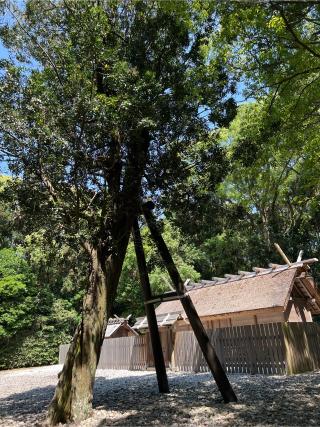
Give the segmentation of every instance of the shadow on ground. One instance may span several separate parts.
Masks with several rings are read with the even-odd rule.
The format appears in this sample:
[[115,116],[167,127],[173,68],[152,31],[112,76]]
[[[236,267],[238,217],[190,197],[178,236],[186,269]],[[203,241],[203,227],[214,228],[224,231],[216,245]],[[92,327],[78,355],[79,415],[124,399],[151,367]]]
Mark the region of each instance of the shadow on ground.
[[[158,394],[155,373],[144,375],[109,379],[102,377],[96,377],[94,399],[95,417],[85,426],[128,425],[170,425],[174,424],[209,425],[278,425],[301,426],[320,425],[320,393],[319,374],[302,375],[290,377],[278,377],[229,375],[239,400],[239,403],[224,404],[209,374],[169,375],[170,394]],[[0,400],[0,425],[11,426],[23,422],[28,426],[42,425],[46,409],[54,393],[54,385],[40,388],[34,388],[26,392],[13,394]]]
[[8,427],[13,426],[20,423],[24,423],[28,426],[38,426],[42,424],[45,418],[45,412],[48,405],[54,394],[55,386],[46,386],[48,387],[34,388],[20,393],[16,393],[4,398],[0,399],[0,425]]

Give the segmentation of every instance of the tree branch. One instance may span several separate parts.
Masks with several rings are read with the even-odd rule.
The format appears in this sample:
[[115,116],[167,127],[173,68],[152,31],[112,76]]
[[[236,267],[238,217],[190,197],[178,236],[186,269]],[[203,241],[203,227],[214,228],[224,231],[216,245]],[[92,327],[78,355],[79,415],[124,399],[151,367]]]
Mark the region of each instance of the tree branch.
[[60,77],[59,73],[55,64],[48,53],[38,42],[35,37],[26,30],[19,20],[15,13],[11,9],[12,5],[10,0],[8,3],[7,9],[23,32],[33,41],[46,57],[50,63],[54,71],[61,86],[62,87],[63,87],[63,83]]
[[286,28],[292,36],[298,45],[306,50],[314,56],[320,59],[320,54],[314,50],[299,38],[290,24],[283,11],[284,10],[280,8],[276,9],[278,10],[286,26]]

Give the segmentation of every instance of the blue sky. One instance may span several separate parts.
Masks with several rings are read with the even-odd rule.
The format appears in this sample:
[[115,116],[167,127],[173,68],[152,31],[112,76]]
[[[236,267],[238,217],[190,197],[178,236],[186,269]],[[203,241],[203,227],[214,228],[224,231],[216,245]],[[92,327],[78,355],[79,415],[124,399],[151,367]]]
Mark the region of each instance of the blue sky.
[[[1,39],[0,42],[0,59],[8,58],[9,57],[7,49],[3,46]],[[3,174],[9,174],[9,170],[8,170],[6,162],[0,162],[0,173]]]
[[8,53],[6,49],[3,45],[1,39],[0,41],[0,58],[4,58],[8,57]]
[[[7,52],[0,39],[0,59],[7,58],[8,56],[8,52]],[[7,167],[6,162],[0,162],[0,173],[4,174],[8,174],[9,172]]]
[[7,56],[7,52],[3,45],[1,41],[0,42],[0,58],[5,58]]

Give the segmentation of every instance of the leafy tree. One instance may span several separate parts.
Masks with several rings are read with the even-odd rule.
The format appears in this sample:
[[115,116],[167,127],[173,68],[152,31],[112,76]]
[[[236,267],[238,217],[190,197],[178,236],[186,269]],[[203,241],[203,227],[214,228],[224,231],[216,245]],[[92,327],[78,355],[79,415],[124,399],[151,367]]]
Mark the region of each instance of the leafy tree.
[[81,257],[71,256],[70,252],[54,243],[49,244],[45,241],[43,232],[38,232],[26,237],[22,245],[12,248],[0,249],[0,296],[1,300],[0,317],[0,344],[3,349],[0,358],[0,368],[8,369],[13,367],[34,366],[41,364],[57,363],[58,349],[60,344],[70,341],[72,335],[79,321],[79,310],[83,292],[82,284],[84,280],[83,271],[79,281],[80,272],[76,269],[84,266]]
[[[86,418],[91,410],[93,383],[108,316],[112,308],[134,216],[139,212],[139,199],[143,191],[157,195],[166,185],[167,169],[178,170],[185,161],[182,153],[199,140],[206,140],[210,126],[225,123],[235,112],[235,104],[229,94],[235,89],[229,82],[223,61],[211,50],[206,35],[219,27],[210,2],[117,1],[92,3],[85,1],[55,1],[48,4],[35,0],[26,1],[24,11],[8,2],[7,9],[12,18],[1,30],[2,41],[15,56],[15,61],[2,61],[0,98],[1,110],[0,131],[1,149],[13,173],[23,178],[17,191],[25,219],[32,218],[29,225],[32,232],[44,227],[52,239],[60,240],[79,252],[81,247],[86,252],[90,269],[83,305],[81,322],[75,333],[49,412],[51,424]],[[180,179],[185,180],[188,168]],[[202,117],[204,109],[208,115]]]
[[[229,169],[229,162],[226,150],[219,142],[219,130],[211,130],[206,141],[200,140],[187,148],[184,157],[179,153],[179,161],[182,163],[173,165],[172,170],[168,169],[171,179],[162,189],[161,198],[161,206],[163,206],[166,217],[175,223],[186,236],[190,235],[192,244],[201,244],[207,236],[216,234],[220,227],[221,216],[223,215],[221,201],[217,196],[217,187],[224,179]],[[183,176],[183,181],[178,178],[178,173]]]
[[[71,305],[73,310],[80,312],[86,281],[86,258],[83,252],[76,253],[72,248],[56,240],[48,241],[50,234],[48,235],[45,229],[40,229],[24,237],[23,248],[27,260],[36,278],[38,289],[42,299],[41,312],[46,315],[50,315],[53,306],[57,298],[62,300]],[[68,329],[69,333],[73,333],[74,323]]]
[[1,323],[0,345],[3,350],[0,357],[0,368],[11,368],[57,362],[59,344],[69,341],[79,320],[79,314],[84,289],[85,275],[84,257],[68,248],[53,240],[49,244],[45,229],[25,235],[27,231],[22,217],[22,213],[14,190],[21,180],[14,182],[12,178],[3,176],[0,181],[1,185],[0,197],[1,201],[0,221],[1,263]]
[[[141,290],[134,246],[133,242],[130,240],[124,262],[119,284],[119,287],[114,309],[116,313],[120,313],[125,315],[132,314],[136,316],[144,315],[144,311],[143,296]],[[201,276],[195,268],[195,266],[200,265],[203,257],[197,248],[186,242],[186,240],[179,230],[167,221],[163,222],[163,236],[179,270],[183,279],[190,279],[197,281]],[[170,279],[166,270],[163,266],[156,249],[149,235],[147,227],[143,227],[141,231],[149,274],[150,283],[154,294],[158,294],[170,290]]]
[[227,62],[227,69],[241,85],[244,97],[258,102],[246,105],[241,109],[230,130],[215,129],[213,133],[219,133],[221,142],[220,151],[225,154],[223,173],[218,180],[211,177],[206,181],[201,179],[195,168],[194,182],[199,182],[203,193],[194,185],[190,199],[195,203],[191,211],[187,203],[183,210],[180,198],[168,206],[169,214],[199,244],[208,257],[206,276],[222,274],[227,271],[251,268],[252,264],[264,263],[275,256],[272,243],[277,240],[293,259],[301,248],[312,256],[319,251],[319,229],[318,225],[319,197],[318,193],[319,179],[317,164],[319,160],[318,128],[319,124],[319,52],[318,33],[320,24],[319,5],[313,2],[262,2],[253,4],[246,2],[217,2],[215,11],[220,18],[220,31],[208,34],[208,41]]
[[220,47],[220,52],[228,57],[229,71],[235,75],[237,79],[245,82],[245,96],[257,99],[269,95],[269,107],[284,108],[291,113],[287,115],[287,126],[297,130],[307,131],[319,122],[318,110],[320,67],[320,50],[318,40],[318,33],[320,25],[320,6],[315,2],[271,2],[256,4],[244,4],[233,2],[219,4],[217,12],[221,19],[221,31],[219,35],[214,35],[214,39]]
[[317,127],[306,135],[303,131],[299,132],[286,126],[289,110],[282,108],[271,115],[269,108],[269,98],[262,101],[243,105],[228,130],[221,131],[221,141],[226,147],[230,165],[230,172],[219,186],[216,194],[220,199],[224,213],[220,222],[221,229],[217,234],[206,239],[202,248],[210,257],[214,274],[218,275],[225,272],[251,268],[253,264],[264,265],[267,260],[276,259],[273,243],[278,241],[293,260],[301,248],[311,256],[319,251],[319,233],[318,216],[320,175],[315,167],[319,153],[319,133]]
[[0,309],[0,340],[14,336],[17,332],[30,326],[33,321],[34,306],[37,298],[34,277],[28,265],[21,252],[13,249],[0,249],[0,298],[1,302]]
[[14,195],[11,190],[12,179],[8,176],[0,175],[0,248],[9,247],[13,247],[17,245],[21,242],[22,237],[18,225],[19,221],[19,217],[17,214],[17,201]]

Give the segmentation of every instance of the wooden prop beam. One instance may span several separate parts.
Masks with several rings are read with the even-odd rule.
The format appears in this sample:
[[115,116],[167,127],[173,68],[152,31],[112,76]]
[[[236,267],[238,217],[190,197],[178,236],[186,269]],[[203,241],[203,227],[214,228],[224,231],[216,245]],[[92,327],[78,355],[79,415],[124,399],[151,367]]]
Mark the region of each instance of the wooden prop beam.
[[274,245],[276,249],[285,262],[286,264],[290,266],[291,264],[290,260],[287,257],[283,251],[278,243],[274,243]]
[[[161,393],[169,393],[169,388],[168,381],[164,359],[161,343],[154,306],[151,304],[145,304],[145,308],[153,353],[159,391]],[[143,246],[137,218],[135,218],[133,225],[133,236],[136,255],[140,279],[142,289],[145,302],[146,302],[152,298],[152,296],[147,268]]]
[[155,218],[151,211],[154,206],[152,202],[147,202],[142,205],[142,209],[152,237],[156,245],[166,267],[176,290],[178,295],[185,297],[180,300],[205,358],[225,403],[232,402],[236,402],[237,398],[222,367],[220,362],[204,328],[192,301],[189,295],[185,294],[184,284],[167,247],[157,226]]
[[145,304],[154,304],[160,302],[170,301],[177,300],[183,298],[184,298],[184,296],[178,295],[176,291],[171,291],[173,292],[167,292],[159,295],[155,295],[151,297],[153,298],[150,300],[145,301]]

